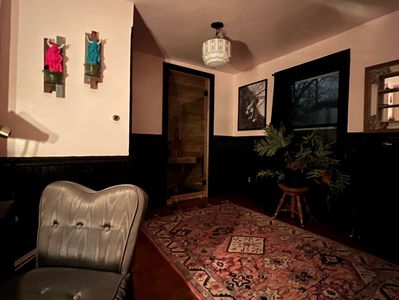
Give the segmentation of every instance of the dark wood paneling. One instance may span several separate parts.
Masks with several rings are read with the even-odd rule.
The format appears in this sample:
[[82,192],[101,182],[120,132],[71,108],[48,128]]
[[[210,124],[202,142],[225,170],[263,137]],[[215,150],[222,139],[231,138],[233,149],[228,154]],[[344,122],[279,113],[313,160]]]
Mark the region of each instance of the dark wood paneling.
[[[351,133],[346,135],[344,151],[342,158],[342,168],[351,175],[351,184],[344,193],[334,200],[330,207],[326,206],[324,191],[313,191],[308,195],[313,215],[326,222],[338,227],[347,232],[349,236],[353,236],[353,242],[364,248],[372,249],[375,254],[392,261],[399,262],[399,247],[395,241],[397,235],[399,203],[396,172],[399,168],[399,133]],[[249,197],[258,205],[267,211],[273,212],[281,192],[274,187],[272,182],[256,179],[256,173],[268,163],[267,159],[259,158],[253,150],[254,144],[260,137],[235,137],[215,136],[212,157],[212,171],[210,175],[210,180],[211,195],[217,195],[233,193]]]
[[150,199],[149,206],[154,207],[163,207],[166,203],[166,170],[167,154],[166,152],[167,148],[166,141],[162,135],[148,134],[132,134],[131,139],[131,146],[132,152],[131,154],[134,167],[134,176],[135,180],[148,194]]
[[398,177],[396,173],[399,168],[399,133],[353,133],[348,135],[346,150],[346,162],[352,176],[352,181],[349,192],[347,195],[344,209],[350,216],[354,237],[362,244],[376,248],[376,253],[381,256],[394,261],[399,262],[399,247],[395,241],[399,224],[398,217],[399,202],[398,189]]
[[[45,158],[0,158],[0,200],[15,200],[15,212],[19,219],[15,226],[16,248],[14,252],[17,257],[32,249],[35,244],[36,236],[38,205],[41,192],[48,183],[57,180],[69,180],[77,182],[96,190],[119,183],[133,183],[143,188],[150,197],[149,207],[164,207],[166,199],[166,146],[162,135],[131,134],[131,157],[67,157]],[[344,163],[345,168],[352,176],[352,182],[347,191],[336,202],[329,220],[340,226],[346,226],[348,233],[352,232],[356,242],[366,246],[375,246],[375,253],[388,259],[398,261],[399,248],[392,242],[397,228],[398,197],[396,192],[397,176],[390,174],[399,169],[399,134],[379,133],[352,133],[347,135]],[[256,173],[268,163],[266,159],[258,157],[254,149],[254,143],[262,137],[238,137],[214,136],[211,141],[209,168],[209,195],[214,196],[230,194],[236,194],[248,197],[263,209],[272,212],[275,208],[281,194],[270,181],[256,179]]]
[[15,219],[13,209],[13,201],[0,201],[0,236],[1,240],[0,255],[0,283],[4,281],[9,278],[12,274],[14,267],[14,260],[13,247],[12,247],[15,235],[13,231],[14,227],[13,224]]
[[[259,180],[255,178],[258,171],[264,163],[264,160],[259,158],[254,151],[254,143],[260,137],[237,137],[215,136],[210,141],[209,166],[209,195],[214,196],[233,193],[245,195],[265,201],[265,193],[262,192],[268,187],[264,180]],[[150,196],[150,206],[157,207],[161,207],[165,206],[166,200],[166,165],[167,157],[165,141],[162,135],[133,134],[131,149],[133,149],[132,155],[134,170],[135,181],[147,191]]]
[[238,137],[216,136],[213,139],[213,151],[211,154],[212,164],[210,169],[209,180],[210,195],[212,196],[233,193],[251,198],[253,200],[264,209],[270,209],[275,206],[276,198],[276,189],[272,182],[264,179],[257,178],[257,173],[269,162],[264,158],[260,158],[254,150],[255,143],[262,137]]
[[[342,194],[328,207],[326,203],[325,193],[321,187],[314,187],[308,196],[311,206],[312,214],[320,219],[353,235],[355,243],[368,248],[374,247],[376,254],[391,260],[398,261],[399,247],[393,245],[392,237],[396,235],[398,207],[399,203],[396,191],[396,176],[389,173],[399,169],[399,134],[380,134],[352,133],[346,135],[345,149],[342,158],[342,168],[352,176],[351,184],[346,191]],[[209,196],[216,196],[230,194],[238,194],[249,198],[266,211],[273,212],[281,195],[273,182],[256,178],[257,172],[269,163],[267,159],[258,157],[254,149],[255,142],[262,137],[242,137],[214,136],[211,141],[209,168]],[[137,153],[135,158],[136,174],[140,174],[140,183],[159,199],[163,199],[165,183],[165,164],[166,158],[161,136],[138,135],[134,137],[137,143],[133,147]],[[161,207],[165,204],[164,200],[156,200],[156,204]]]

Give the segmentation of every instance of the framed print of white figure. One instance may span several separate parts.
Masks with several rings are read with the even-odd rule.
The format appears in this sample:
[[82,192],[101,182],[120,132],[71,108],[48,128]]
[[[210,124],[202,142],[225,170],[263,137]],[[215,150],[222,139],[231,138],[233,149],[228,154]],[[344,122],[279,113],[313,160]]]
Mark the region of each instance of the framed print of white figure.
[[266,98],[267,78],[244,86],[239,87],[238,112],[238,130],[256,130],[263,129],[266,125]]

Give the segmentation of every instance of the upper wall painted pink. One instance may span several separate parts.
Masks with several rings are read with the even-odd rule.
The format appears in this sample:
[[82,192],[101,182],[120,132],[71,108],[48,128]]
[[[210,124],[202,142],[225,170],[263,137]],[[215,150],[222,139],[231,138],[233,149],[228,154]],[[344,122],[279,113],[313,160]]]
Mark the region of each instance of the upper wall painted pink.
[[166,62],[197,70],[214,74],[215,78],[214,119],[214,135],[230,135],[233,130],[233,127],[231,114],[234,108],[232,99],[233,95],[234,76],[233,75],[210,70],[172,60],[150,55],[135,51],[133,54],[133,91],[132,114],[132,123],[133,133],[146,134],[162,134],[162,88],[163,62]]
[[[363,132],[364,94],[364,71],[365,67],[389,61],[395,60],[399,58],[399,36],[396,29],[399,28],[399,11],[393,13],[377,19],[348,31],[313,45],[258,66],[246,72],[241,73],[237,75],[233,99],[237,104],[237,97],[238,87],[252,82],[266,78],[268,79],[267,108],[267,122],[270,122],[271,118],[272,101],[274,80],[272,74],[278,71],[288,68],[346,49],[350,48],[351,54],[348,118],[348,132]],[[263,134],[263,131],[239,132],[235,129],[232,135],[258,135]],[[234,111],[233,118],[238,113]]]
[[[112,6],[109,0],[67,0],[62,1],[46,0],[35,1],[27,0],[2,0],[11,3],[10,42],[8,80],[8,93],[1,99],[3,107],[6,102],[7,125],[12,128],[12,135],[7,140],[7,156],[23,157],[40,156],[105,156],[128,155],[130,124],[129,114],[130,108],[130,41],[133,18],[133,3],[125,0],[112,1]],[[58,35],[66,38],[66,61],[65,98],[57,98],[55,93],[43,93],[43,38],[55,39]],[[104,54],[103,61],[105,65],[103,82],[98,84],[98,89],[90,89],[89,85],[84,83],[85,32],[97,31],[103,40]],[[113,121],[113,115],[120,115],[120,121]]]
[[[350,86],[349,95],[348,132],[363,132],[364,88],[364,68],[371,65],[398,59],[399,37],[395,30],[399,27],[399,11],[398,11],[323,41],[290,54],[260,65],[248,71],[235,75],[228,75],[213,70],[215,77],[215,112],[214,135],[241,136],[252,136],[263,135],[263,130],[243,131],[237,131],[238,88],[249,83],[268,78],[267,105],[267,122],[271,121],[271,114],[273,91],[273,73],[288,68],[346,49],[351,48]],[[134,88],[133,105],[133,132],[138,133],[161,134],[162,128],[162,58],[136,52],[135,56],[139,57],[139,65],[134,69],[135,77],[144,76],[146,80],[136,80],[132,83]],[[197,69],[199,68],[177,61],[171,63]],[[200,69],[208,73],[210,69]],[[146,82],[147,79],[152,83]]]

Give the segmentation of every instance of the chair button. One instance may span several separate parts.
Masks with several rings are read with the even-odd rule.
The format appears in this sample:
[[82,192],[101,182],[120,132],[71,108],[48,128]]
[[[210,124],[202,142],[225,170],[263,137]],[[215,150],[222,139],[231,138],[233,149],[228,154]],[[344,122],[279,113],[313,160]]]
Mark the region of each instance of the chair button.
[[40,294],[43,295],[47,293],[50,289],[51,288],[47,287],[43,289],[40,291]]
[[57,228],[59,224],[60,223],[56,220],[54,220],[52,224],[52,227]]
[[73,300],[79,300],[80,299],[82,294],[80,293],[82,292],[80,292],[76,293],[73,297]]
[[78,229],[81,229],[83,227],[83,223],[82,222],[78,222],[76,225]]

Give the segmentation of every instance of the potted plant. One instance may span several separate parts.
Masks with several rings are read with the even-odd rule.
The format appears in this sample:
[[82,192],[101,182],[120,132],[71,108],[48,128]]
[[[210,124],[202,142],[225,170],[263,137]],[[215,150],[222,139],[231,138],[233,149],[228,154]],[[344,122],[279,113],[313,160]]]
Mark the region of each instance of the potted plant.
[[293,133],[289,133],[283,125],[277,128],[270,124],[264,128],[265,133],[264,137],[255,144],[255,150],[259,156],[271,158],[268,167],[259,171],[256,177],[272,178],[279,182],[291,187],[302,187],[314,183],[327,187],[328,191],[328,200],[339,193],[343,191],[350,182],[350,175],[344,172],[340,168],[340,160],[337,159],[332,149],[335,143],[326,139],[315,131],[313,131],[304,136],[297,136]]

